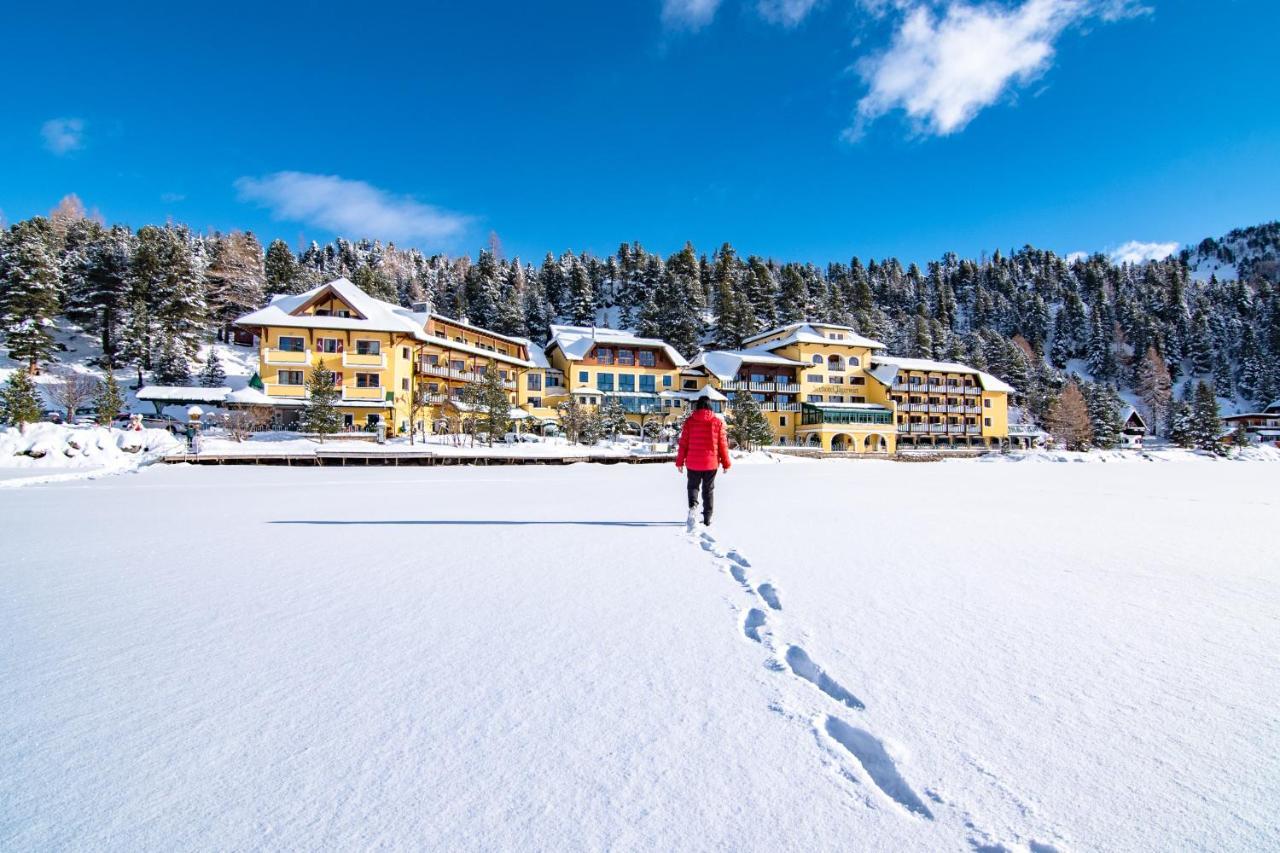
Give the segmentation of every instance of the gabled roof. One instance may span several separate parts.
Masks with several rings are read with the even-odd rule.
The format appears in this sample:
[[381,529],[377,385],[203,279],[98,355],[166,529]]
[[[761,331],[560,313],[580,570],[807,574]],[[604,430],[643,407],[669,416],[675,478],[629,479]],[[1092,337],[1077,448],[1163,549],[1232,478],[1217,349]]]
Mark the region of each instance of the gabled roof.
[[886,385],[891,385],[899,370],[911,371],[955,373],[974,375],[983,389],[1010,394],[1016,393],[1016,389],[991,374],[963,364],[954,362],[944,362],[925,359],[892,357],[876,355],[871,360],[874,366],[870,373],[879,381]]
[[508,338],[512,341],[524,346],[529,355],[529,362],[536,368],[549,369],[550,365],[543,349],[531,340],[526,338]]
[[639,337],[630,332],[605,328],[552,325],[550,329],[552,336],[547,348],[558,347],[569,361],[580,361],[597,344],[626,347],[627,346],[661,348],[676,367],[685,367],[689,362],[669,344],[659,339]]
[[[884,349],[885,345],[880,342],[860,335],[851,327],[826,323],[802,322],[776,327],[743,340],[745,345],[779,333],[787,333],[782,339],[759,344],[756,348],[771,350],[796,343],[808,343],[844,345],[862,347],[870,349]],[[819,328],[836,330],[846,334],[841,340],[834,340],[819,332]]]
[[[410,310],[372,297],[345,278],[339,278],[296,295],[278,296],[267,306],[236,319],[236,325],[255,327],[280,327],[376,331],[401,333],[426,341],[425,326],[428,315]],[[314,301],[326,295],[335,295],[360,316],[344,317],[304,315],[296,313]]]
[[727,381],[735,377],[743,364],[759,364],[796,367],[806,367],[806,363],[776,355],[763,349],[746,349],[742,350],[722,350],[702,351],[691,361],[691,366],[702,368],[719,379]]
[[1134,407],[1127,407],[1122,413],[1122,422],[1128,424],[1130,420],[1136,418],[1138,423],[1145,431],[1146,427],[1146,421]]

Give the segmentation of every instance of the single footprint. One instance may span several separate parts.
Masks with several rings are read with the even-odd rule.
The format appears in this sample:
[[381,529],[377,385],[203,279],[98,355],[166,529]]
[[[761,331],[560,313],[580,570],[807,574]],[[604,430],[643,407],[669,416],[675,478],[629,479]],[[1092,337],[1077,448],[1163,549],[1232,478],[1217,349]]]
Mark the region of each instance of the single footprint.
[[786,653],[786,662],[794,673],[801,678],[813,684],[825,694],[852,709],[861,710],[866,707],[863,703],[830,676],[810,658],[804,650],[797,646],[789,646]]
[[931,820],[934,816],[903,778],[880,740],[868,732],[850,725],[835,717],[828,715],[825,727],[828,734],[850,753],[885,794],[907,810]]
[[756,608],[751,608],[746,615],[743,626],[744,633],[747,637],[756,642],[761,642],[760,629],[766,624],[766,617],[764,612]]
[[776,611],[781,611],[780,601],[775,587],[769,583],[765,583],[758,588],[758,592],[761,597],[768,605],[772,609]]

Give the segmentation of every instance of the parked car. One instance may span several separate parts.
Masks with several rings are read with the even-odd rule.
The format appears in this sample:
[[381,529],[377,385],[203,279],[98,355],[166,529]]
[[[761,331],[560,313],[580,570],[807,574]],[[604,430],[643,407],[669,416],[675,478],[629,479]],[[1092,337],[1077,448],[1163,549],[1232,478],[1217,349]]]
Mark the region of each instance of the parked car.
[[[147,429],[165,429],[176,435],[183,434],[185,430],[185,422],[171,416],[162,414],[142,414],[142,426]],[[117,426],[126,426],[131,418],[131,413],[126,412],[117,415],[114,421]]]
[[42,414],[42,420],[55,424],[61,424],[65,423],[64,413],[60,410],[45,410]]

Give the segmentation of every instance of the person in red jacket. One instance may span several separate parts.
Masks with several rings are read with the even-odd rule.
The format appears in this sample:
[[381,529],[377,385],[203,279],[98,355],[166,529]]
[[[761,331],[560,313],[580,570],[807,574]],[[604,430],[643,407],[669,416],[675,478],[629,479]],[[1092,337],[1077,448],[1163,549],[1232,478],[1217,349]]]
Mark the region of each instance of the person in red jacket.
[[719,466],[727,472],[731,465],[724,423],[711,411],[711,402],[705,397],[697,399],[694,412],[687,418],[680,435],[676,460],[676,469],[683,472],[687,466],[687,490],[690,526],[694,522],[698,497],[701,492],[704,525],[710,525],[713,510],[714,482]]

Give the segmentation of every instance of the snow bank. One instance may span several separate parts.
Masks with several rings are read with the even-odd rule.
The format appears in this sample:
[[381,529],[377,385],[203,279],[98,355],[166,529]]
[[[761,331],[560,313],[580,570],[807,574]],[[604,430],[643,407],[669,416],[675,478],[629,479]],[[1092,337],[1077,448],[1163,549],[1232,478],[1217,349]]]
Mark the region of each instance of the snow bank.
[[[114,473],[134,469],[158,460],[164,455],[181,449],[182,443],[166,431],[153,429],[133,432],[101,427],[76,427],[46,423],[28,425],[25,431],[10,427],[0,429],[0,466],[19,475],[0,481],[0,485],[25,484],[31,482],[45,482],[48,478],[30,478],[25,475],[30,471],[85,474]],[[56,479],[69,479],[62,475]]]
[[1003,454],[989,454],[976,459],[965,459],[951,460],[957,462],[1002,463],[1011,462],[1050,463],[1113,463],[1253,461],[1280,462],[1280,449],[1264,446],[1255,446],[1231,452],[1228,456],[1220,456],[1205,451],[1174,448],[1165,448],[1139,451],[1129,450],[1093,450],[1085,452],[1045,449],[1011,452]]

